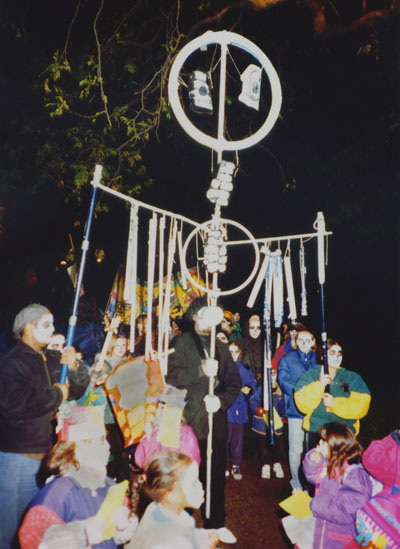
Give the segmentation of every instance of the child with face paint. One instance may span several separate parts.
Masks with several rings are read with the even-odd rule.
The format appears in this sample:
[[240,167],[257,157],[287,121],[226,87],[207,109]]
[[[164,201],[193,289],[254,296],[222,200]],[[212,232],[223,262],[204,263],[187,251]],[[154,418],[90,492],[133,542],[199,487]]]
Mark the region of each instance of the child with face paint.
[[251,370],[256,380],[261,379],[263,367],[262,358],[262,349],[261,326],[260,317],[257,315],[252,315],[245,324],[244,331],[245,336],[241,339],[238,342],[242,352],[242,360]]
[[219,539],[218,530],[208,530],[196,528],[194,520],[184,508],[199,509],[204,500],[204,491],[198,476],[198,464],[188,456],[174,451],[161,451],[150,458],[146,465],[143,476],[137,477],[134,487],[137,507],[141,506],[143,495],[152,500],[145,510],[133,539],[126,545],[125,549],[177,548],[182,549],[211,549],[216,547]]
[[[324,368],[322,364],[322,350],[318,365],[301,375],[295,386],[294,398],[297,407],[305,416],[303,423],[303,428],[308,434],[308,449],[315,447],[319,439],[318,433],[321,426],[327,422],[338,421],[346,424],[357,436],[360,426],[360,419],[367,415],[371,399],[370,391],[360,375],[342,367],[343,351],[339,343],[331,338],[327,340],[328,375],[324,373]],[[329,384],[329,393],[325,390]]]
[[297,333],[295,345],[296,349],[288,353],[280,359],[278,370],[278,383],[284,393],[285,412],[288,422],[289,462],[290,472],[292,477],[290,482],[293,493],[303,490],[299,477],[299,471],[301,463],[301,455],[303,452],[305,434],[302,426],[304,415],[300,412],[295,403],[293,394],[295,385],[297,381],[303,373],[313,368],[316,363],[316,358],[315,351],[316,347],[314,335],[308,331],[304,330]]

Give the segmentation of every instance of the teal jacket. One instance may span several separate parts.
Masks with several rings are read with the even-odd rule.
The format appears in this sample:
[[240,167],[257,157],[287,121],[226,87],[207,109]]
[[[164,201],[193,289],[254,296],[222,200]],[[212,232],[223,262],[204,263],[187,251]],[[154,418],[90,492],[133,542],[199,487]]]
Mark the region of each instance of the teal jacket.
[[364,417],[368,413],[371,397],[369,389],[359,374],[339,367],[330,388],[331,395],[334,397],[332,407],[328,408],[323,404],[324,387],[319,380],[322,366],[318,365],[300,376],[294,388],[294,398],[296,406],[305,416],[303,423],[303,427],[306,431],[317,432],[322,425],[329,422],[337,421],[347,424],[356,435],[359,431],[359,419]]

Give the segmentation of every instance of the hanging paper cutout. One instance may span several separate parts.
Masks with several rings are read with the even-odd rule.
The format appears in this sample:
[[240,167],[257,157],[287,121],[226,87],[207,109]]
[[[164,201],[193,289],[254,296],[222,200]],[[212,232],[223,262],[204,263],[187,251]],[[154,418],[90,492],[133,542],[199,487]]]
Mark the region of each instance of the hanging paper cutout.
[[150,433],[153,426],[158,404],[158,398],[162,393],[165,386],[158,359],[145,361],[143,356],[120,363],[107,378],[104,385],[112,406],[113,410],[127,447],[141,440],[145,433]]

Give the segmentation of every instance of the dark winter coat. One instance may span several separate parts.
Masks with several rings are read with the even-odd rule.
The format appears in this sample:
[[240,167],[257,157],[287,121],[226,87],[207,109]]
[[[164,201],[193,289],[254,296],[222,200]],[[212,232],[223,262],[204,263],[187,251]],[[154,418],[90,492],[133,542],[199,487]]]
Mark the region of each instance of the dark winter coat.
[[[52,385],[59,381],[61,368],[59,351],[48,350],[42,355],[20,340],[14,348],[6,355],[0,358],[0,450],[5,452],[24,453],[45,453],[52,447],[54,430],[52,423],[56,412],[62,401],[62,393],[60,388]],[[68,375],[69,386],[69,398],[73,400],[78,399],[84,393],[89,381],[89,376],[85,365],[81,362],[75,370],[71,370]]]
[[[183,414],[186,421],[193,429],[198,439],[206,439],[208,434],[208,415],[205,408],[204,398],[209,392],[209,378],[205,376],[201,368],[202,357],[195,340],[196,334],[190,331],[177,336],[172,341],[170,346],[176,350],[168,357],[168,372],[166,378],[166,382],[178,388],[187,390],[186,403]],[[227,410],[235,400],[240,393],[242,384],[238,370],[230,354],[228,345],[216,340],[216,355],[219,365],[214,394],[218,396],[221,402],[221,408],[214,414],[213,433],[217,439],[227,439]]]

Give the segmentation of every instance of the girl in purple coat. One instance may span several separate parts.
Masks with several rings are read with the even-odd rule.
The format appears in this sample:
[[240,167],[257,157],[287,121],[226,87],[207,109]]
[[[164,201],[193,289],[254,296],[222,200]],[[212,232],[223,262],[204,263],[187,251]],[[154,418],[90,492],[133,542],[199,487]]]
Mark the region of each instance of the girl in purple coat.
[[351,544],[355,534],[355,521],[356,511],[368,501],[372,494],[372,479],[362,465],[361,458],[363,449],[348,426],[338,422],[331,422],[322,426],[320,430],[320,440],[318,446],[307,453],[304,459],[303,468],[306,478],[316,486],[315,494],[310,503],[310,508],[316,520],[314,533],[313,548],[334,549],[344,548],[347,544]]
[[227,454],[231,456],[232,467],[231,472],[234,480],[242,480],[242,474],[240,470],[240,466],[242,462],[243,450],[243,438],[244,426],[248,420],[248,406],[247,397],[256,387],[256,383],[252,371],[241,362],[241,358],[242,354],[239,345],[235,342],[231,342],[229,347],[233,360],[237,367],[242,380],[242,388],[239,395],[227,411],[228,431]]

